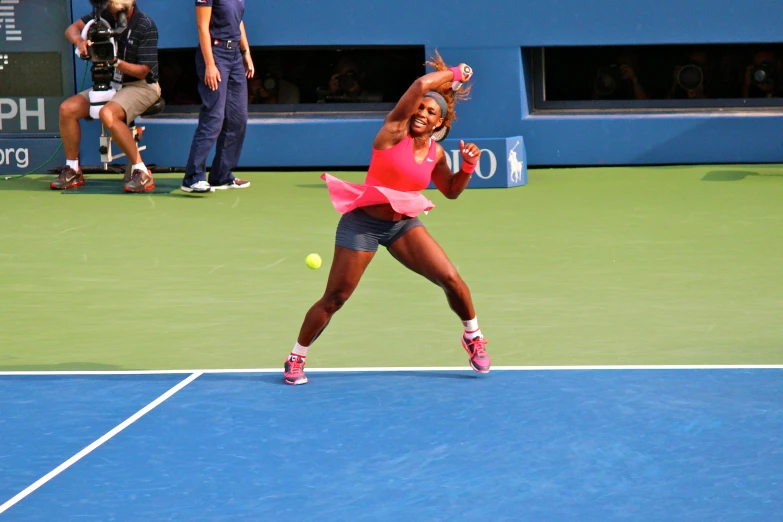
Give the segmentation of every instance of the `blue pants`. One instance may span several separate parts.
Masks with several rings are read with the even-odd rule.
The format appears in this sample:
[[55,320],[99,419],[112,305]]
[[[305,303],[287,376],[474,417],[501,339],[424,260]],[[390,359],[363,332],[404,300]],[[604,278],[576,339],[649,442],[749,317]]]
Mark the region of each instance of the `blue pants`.
[[199,117],[199,123],[194,135],[182,185],[191,185],[199,181],[206,180],[206,160],[212,148],[216,144],[216,151],[208,180],[211,185],[229,184],[234,178],[231,171],[237,166],[244,141],[248,115],[248,91],[242,56],[239,48],[227,49],[216,46],[212,48],[214,59],[221,78],[216,91],[212,91],[203,81],[206,67],[200,48],[196,53],[196,69],[199,80],[198,88],[202,101]]

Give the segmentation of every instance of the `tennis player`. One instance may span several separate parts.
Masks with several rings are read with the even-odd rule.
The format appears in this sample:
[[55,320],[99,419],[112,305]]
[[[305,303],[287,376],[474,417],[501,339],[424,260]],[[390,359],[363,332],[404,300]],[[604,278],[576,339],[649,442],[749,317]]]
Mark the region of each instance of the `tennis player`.
[[328,175],[323,175],[333,205],[342,216],[337,227],[335,253],[324,295],[307,312],[296,343],[285,363],[284,377],[286,384],[297,385],[309,382],[304,370],[308,349],[355,290],[365,270],[381,244],[406,267],[430,280],[444,290],[450,307],[463,322],[462,346],[468,352],[471,366],[476,372],[487,373],[490,369],[490,358],[485,348],[487,343],[479,328],[469,289],[448,257],[416,216],[435,207],[421,192],[431,182],[449,199],[456,199],[467,186],[482,151],[474,144],[460,142],[462,165],[455,175],[449,168],[444,150],[436,141],[446,136],[455,117],[454,107],[457,100],[467,98],[470,88],[460,88],[472,77],[472,69],[465,64],[449,68],[437,53],[430,63],[436,70],[421,77],[413,83],[388,115],[374,140],[370,165],[364,184],[352,184]]

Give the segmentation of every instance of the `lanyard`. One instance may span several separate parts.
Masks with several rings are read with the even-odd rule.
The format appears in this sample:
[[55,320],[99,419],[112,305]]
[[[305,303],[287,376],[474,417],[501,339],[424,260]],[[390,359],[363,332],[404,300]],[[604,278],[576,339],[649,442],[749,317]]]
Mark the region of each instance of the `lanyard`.
[[126,43],[123,54],[123,60],[125,60],[127,53],[127,49],[130,42],[131,35],[132,31],[131,29],[128,29],[128,34],[126,39]]
[[[120,90],[122,88],[123,78],[123,73],[118,70],[115,67],[112,81],[113,85],[116,90]],[[127,54],[127,50],[129,42],[131,35],[131,31],[129,28],[127,36],[125,47],[123,51],[123,60],[125,60]]]

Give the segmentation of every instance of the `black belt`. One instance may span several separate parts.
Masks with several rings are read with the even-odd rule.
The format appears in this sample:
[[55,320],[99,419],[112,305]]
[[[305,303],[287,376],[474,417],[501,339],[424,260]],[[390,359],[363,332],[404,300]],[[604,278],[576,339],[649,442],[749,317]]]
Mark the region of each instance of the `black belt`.
[[234,49],[239,47],[239,41],[213,39],[212,42],[213,46],[228,49]]

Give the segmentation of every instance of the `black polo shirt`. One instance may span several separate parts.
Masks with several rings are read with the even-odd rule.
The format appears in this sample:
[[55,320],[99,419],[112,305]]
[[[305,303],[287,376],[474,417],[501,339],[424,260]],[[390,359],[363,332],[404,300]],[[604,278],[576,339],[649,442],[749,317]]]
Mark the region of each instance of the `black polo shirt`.
[[211,7],[212,9],[209,29],[211,38],[225,41],[230,40],[235,42],[239,42],[241,35],[240,25],[243,17],[245,5],[244,0],[195,0],[195,7]]
[[[150,71],[145,79],[149,83],[158,83],[158,32],[155,23],[135,5],[133,10],[133,14],[128,21],[128,28],[120,36],[116,37],[118,58],[131,64],[146,65],[150,67]],[[104,10],[100,16],[108,22],[112,28],[116,28],[116,22],[108,10]],[[140,79],[123,73],[123,83],[129,83]],[[85,24],[94,18],[91,13],[80,18]]]

